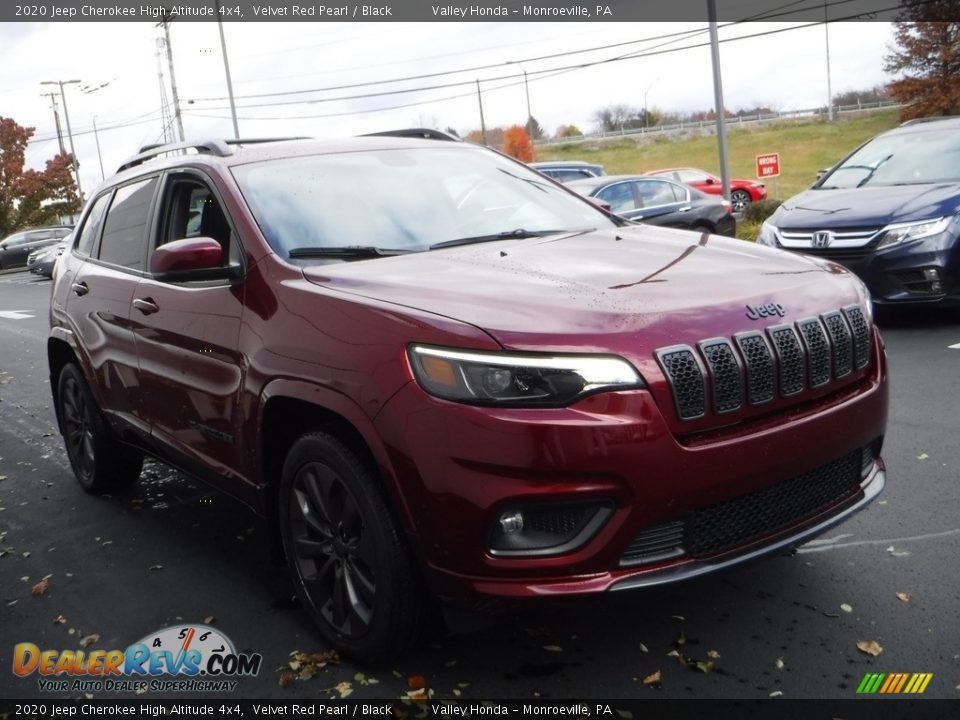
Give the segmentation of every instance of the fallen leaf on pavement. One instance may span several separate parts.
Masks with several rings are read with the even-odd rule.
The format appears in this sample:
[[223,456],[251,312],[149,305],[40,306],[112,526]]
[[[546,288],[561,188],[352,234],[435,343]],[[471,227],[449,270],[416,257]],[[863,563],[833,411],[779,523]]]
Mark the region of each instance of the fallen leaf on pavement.
[[163,569],[163,566],[159,564],[155,565],[153,565],[149,567],[150,572],[151,571],[155,571]]
[[851,605],[845,603],[840,605],[840,609],[844,611],[845,612],[850,613],[854,610],[853,609]]
[[924,452],[917,456],[917,460],[922,461],[923,461],[929,458],[929,455]]
[[645,644],[641,643],[640,644],[640,650],[645,653],[649,652],[647,647]]
[[562,648],[560,646],[554,645],[545,645],[544,644],[543,649],[550,652],[562,652]]
[[100,635],[95,633],[86,636],[82,638],[79,642],[82,647],[86,647],[99,641],[100,639]]
[[335,686],[334,690],[338,692],[341,699],[348,697],[353,691],[352,687],[350,683],[346,681],[342,681]]
[[658,670],[653,673],[645,677],[642,681],[644,685],[653,686],[662,684],[662,674],[660,670]]
[[695,668],[700,671],[704,673],[708,673],[712,670],[714,666],[714,662],[702,661],[697,661],[695,664]]
[[715,650],[708,650],[707,655],[710,658],[714,660],[722,658],[719,652]]
[[770,693],[769,692],[769,697],[780,697],[783,695],[782,691],[778,690],[777,690]]
[[203,622],[208,625],[214,622],[216,618],[215,617],[211,615],[204,618]]
[[903,602],[910,602],[911,597],[908,593],[902,592],[897,592],[896,597]]
[[61,614],[56,617],[53,621],[54,624],[64,624],[67,622],[65,617]]
[[408,677],[407,681],[408,687],[412,690],[421,690],[427,687],[427,683],[426,678],[421,675],[414,675]]
[[775,662],[775,667],[778,669],[783,669],[784,667],[784,663],[782,659],[783,658],[778,658]]
[[47,590],[49,586],[49,580],[45,578],[33,585],[31,592],[31,595],[35,597],[39,597],[43,595]]
[[283,670],[278,679],[278,684],[280,688],[285,688],[294,682],[295,677],[293,673],[288,670]]
[[883,652],[883,648],[875,641],[862,641],[857,642],[857,647],[860,651],[875,657]]

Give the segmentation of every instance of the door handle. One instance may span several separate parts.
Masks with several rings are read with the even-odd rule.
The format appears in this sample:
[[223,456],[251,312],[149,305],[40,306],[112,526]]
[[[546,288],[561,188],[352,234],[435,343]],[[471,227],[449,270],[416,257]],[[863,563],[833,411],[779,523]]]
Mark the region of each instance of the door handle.
[[678,212],[686,212],[691,210],[693,206],[684,206],[680,208],[679,207]]
[[83,296],[89,292],[89,288],[85,282],[80,282],[78,283],[72,283],[71,288],[74,293],[78,296]]
[[151,314],[159,311],[159,307],[151,298],[142,299],[138,298],[133,300],[133,306],[139,310],[144,314]]

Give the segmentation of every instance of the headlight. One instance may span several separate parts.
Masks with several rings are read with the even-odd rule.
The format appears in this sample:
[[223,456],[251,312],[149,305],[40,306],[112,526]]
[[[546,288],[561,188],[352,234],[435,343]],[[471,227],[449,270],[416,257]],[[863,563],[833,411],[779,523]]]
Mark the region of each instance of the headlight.
[[776,238],[776,228],[768,221],[766,221],[762,224],[760,232],[756,240],[757,244],[773,247],[779,247],[779,244]]
[[595,391],[646,387],[644,381],[630,363],[620,357],[599,355],[559,355],[494,352],[463,351],[413,344],[408,349],[410,364],[417,381],[428,393],[449,400],[473,404],[512,406],[563,406]]
[[945,231],[951,220],[950,216],[928,220],[916,222],[891,224],[884,229],[884,234],[876,249],[893,246],[911,240],[919,239],[935,235]]

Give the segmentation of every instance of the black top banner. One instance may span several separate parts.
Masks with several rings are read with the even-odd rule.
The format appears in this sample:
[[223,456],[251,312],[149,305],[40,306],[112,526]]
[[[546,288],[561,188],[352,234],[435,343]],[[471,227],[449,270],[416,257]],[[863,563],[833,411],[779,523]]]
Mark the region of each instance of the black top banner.
[[0,5],[0,22],[59,22],[150,21],[200,22],[221,20],[227,22],[593,22],[705,21],[711,18],[710,5],[714,6],[717,21],[728,22],[750,21],[819,22],[894,20],[903,7],[937,0],[678,0],[532,0],[492,0],[482,1],[456,0],[452,3],[442,0],[383,0],[367,3],[339,0],[260,0],[253,2],[246,0],[185,0],[181,2],[150,0],[42,0],[38,2],[13,3],[6,1]]

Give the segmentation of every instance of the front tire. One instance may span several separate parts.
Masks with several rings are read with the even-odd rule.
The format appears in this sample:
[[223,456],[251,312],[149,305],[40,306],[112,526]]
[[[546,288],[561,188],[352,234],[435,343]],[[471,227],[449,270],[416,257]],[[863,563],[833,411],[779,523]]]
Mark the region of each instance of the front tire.
[[101,494],[126,488],[138,479],[142,471],[143,454],[121,443],[107,425],[82,372],[77,365],[71,363],[64,366],[60,373],[58,384],[58,416],[70,463],[75,475],[83,488],[93,494]]
[[340,652],[364,663],[383,664],[401,655],[422,637],[430,604],[372,470],[350,449],[338,439],[321,431],[304,435],[293,444],[283,465],[279,500],[280,528],[287,561],[298,595],[326,640]]

